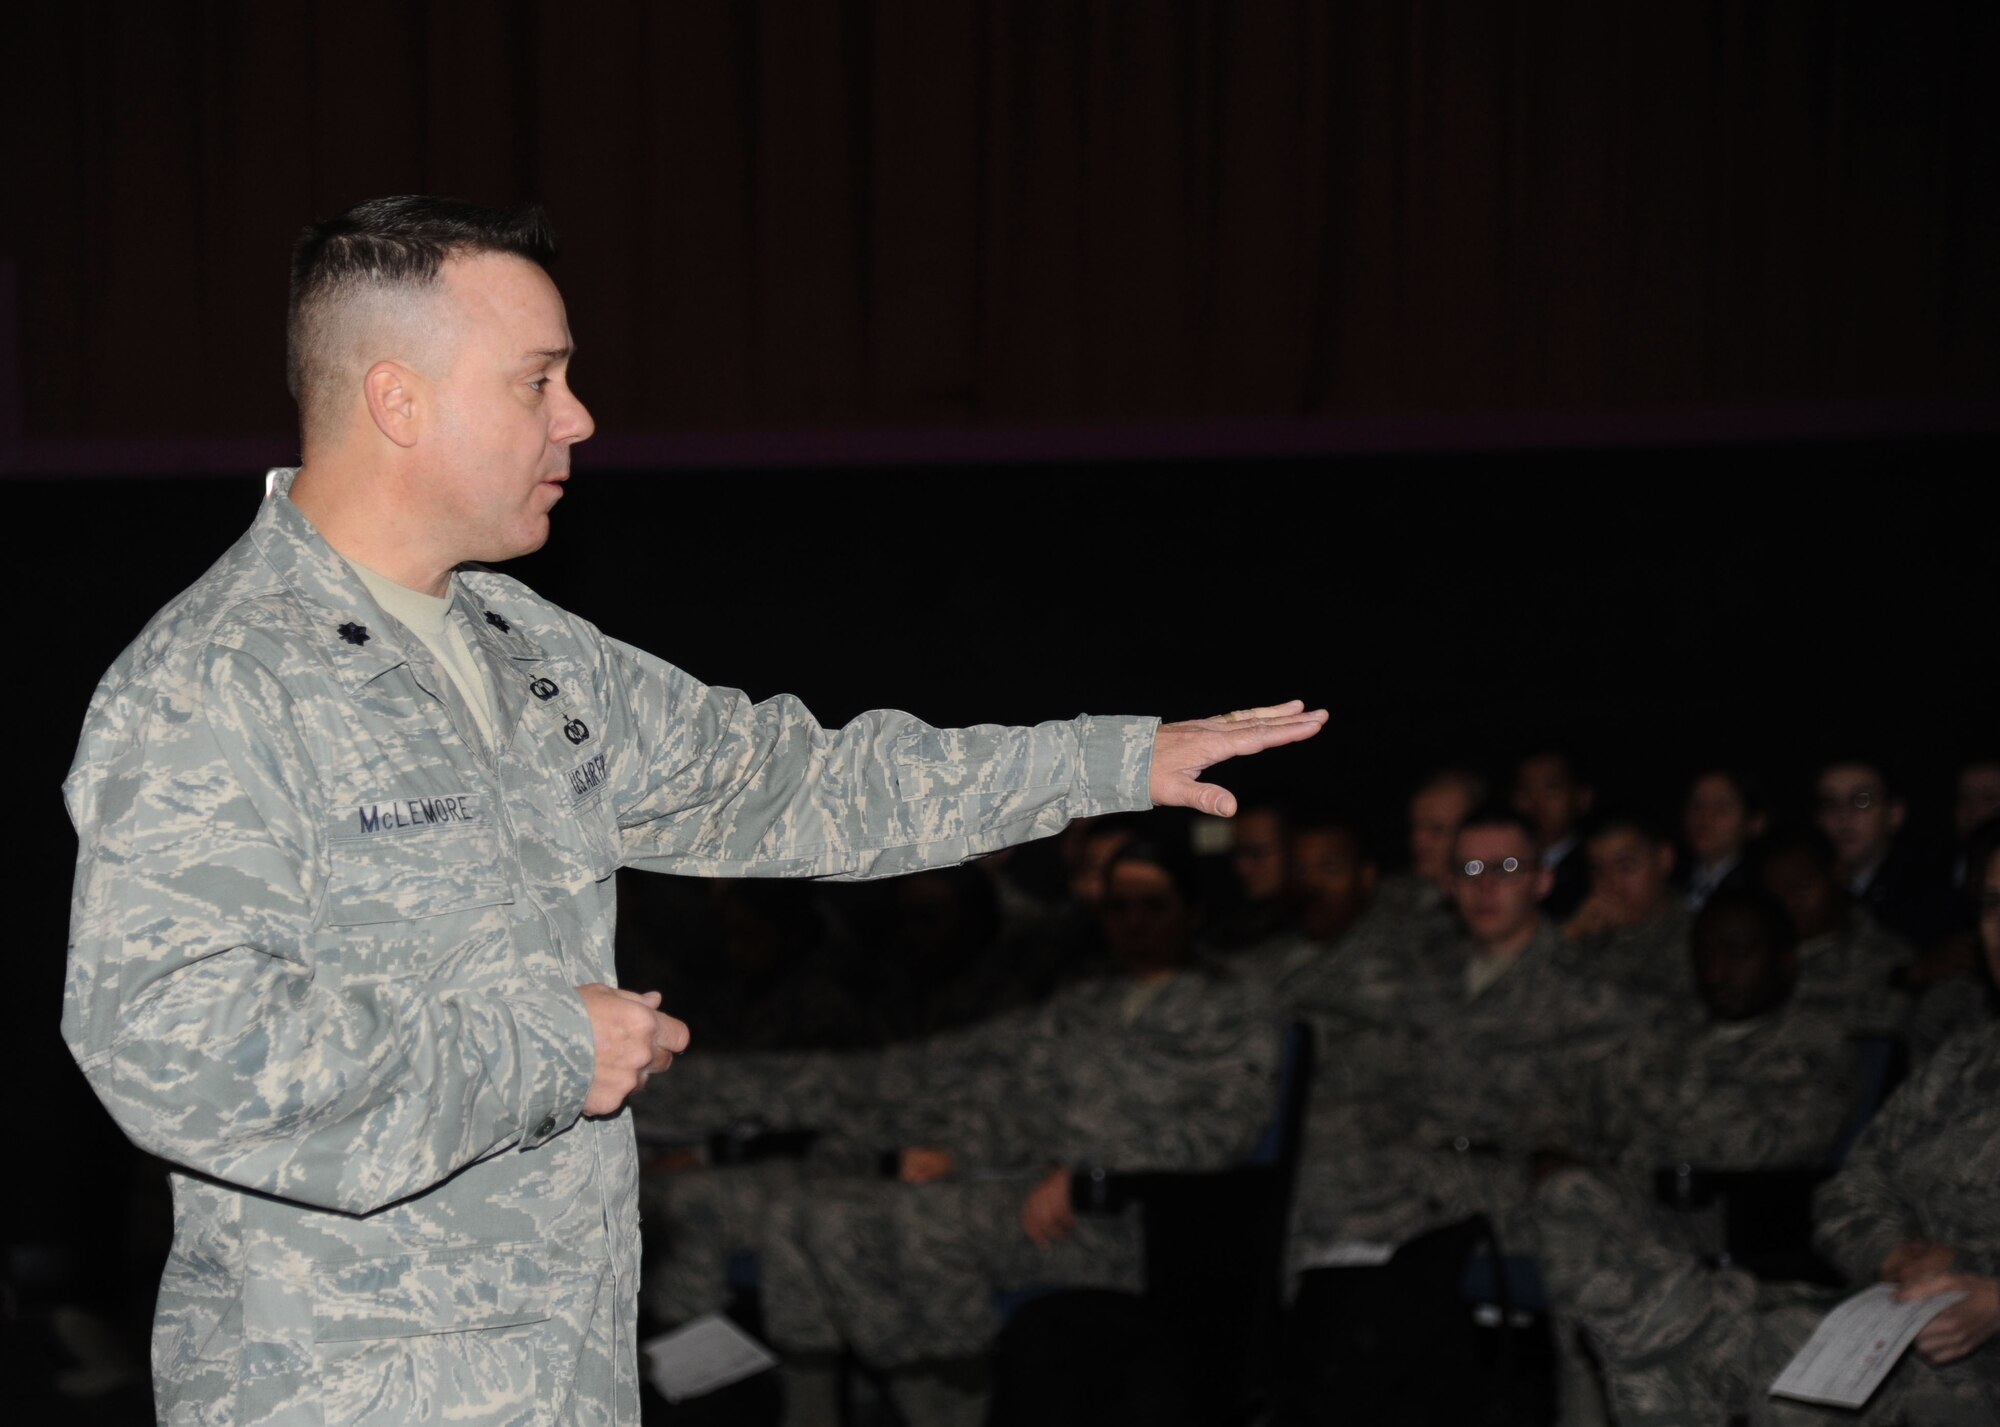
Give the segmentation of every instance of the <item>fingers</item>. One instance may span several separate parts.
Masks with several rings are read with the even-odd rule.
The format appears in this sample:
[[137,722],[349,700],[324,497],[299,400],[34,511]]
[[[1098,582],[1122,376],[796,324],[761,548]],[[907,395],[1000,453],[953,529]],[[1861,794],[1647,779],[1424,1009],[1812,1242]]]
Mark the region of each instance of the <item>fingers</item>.
[[614,1114],[629,1096],[644,1085],[650,1075],[666,1070],[676,1055],[686,1050],[690,1037],[686,1024],[658,1009],[662,997],[658,991],[640,993],[593,983],[578,988],[590,1018],[595,1048],[594,1075],[584,1103],[585,1113],[595,1115]]
[[1963,1303],[1946,1310],[1933,1319],[1918,1333],[1913,1345],[1922,1357],[1935,1364],[1945,1364],[1965,1355],[1979,1344],[1972,1315]]
[[685,1023],[674,1017],[661,1012],[656,1012],[653,1030],[653,1043],[655,1047],[673,1054],[685,1053],[691,1041],[689,1029]]
[[1961,1287],[1959,1276],[1932,1269],[1927,1271],[1919,1268],[1915,1277],[1907,1278],[1893,1295],[1896,1301],[1905,1302],[1922,1300]]
[[1300,713],[1304,708],[1303,700],[1291,700],[1279,705],[1269,706],[1231,712],[1218,716],[1223,721],[1232,722],[1256,719],[1279,718]]

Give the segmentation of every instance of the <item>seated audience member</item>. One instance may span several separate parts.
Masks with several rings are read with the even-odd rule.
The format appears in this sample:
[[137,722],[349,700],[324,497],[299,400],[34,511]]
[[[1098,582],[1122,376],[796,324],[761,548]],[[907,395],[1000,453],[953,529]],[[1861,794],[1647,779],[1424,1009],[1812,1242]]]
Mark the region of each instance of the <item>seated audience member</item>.
[[[1759,1281],[1738,1268],[1713,1268],[1628,1215],[1613,1185],[1588,1172],[1568,1167],[1547,1178],[1539,1191],[1543,1280],[1583,1327],[1602,1367],[1616,1420],[1630,1427],[1737,1420],[1776,1424],[1907,1424],[1911,1427],[1989,1427],[2000,1419],[2000,1151],[2000,1023],[1988,1023],[1957,1035],[1897,1090],[1865,1131],[1840,1172],[1819,1190],[1814,1200],[1815,1245],[1850,1282],[1845,1290]],[[1892,1284],[1905,1302],[1950,1293],[1964,1295],[1927,1324],[1859,1414],[1769,1396],[1766,1389],[1836,1300],[1872,1281]],[[1989,969],[2000,977],[2000,856],[1989,856],[1982,870],[1981,938]]]
[[1059,986],[1076,979],[1086,979],[1103,973],[1103,947],[1095,908],[1103,893],[1103,871],[1112,856],[1141,832],[1146,824],[1132,814],[1117,814],[1074,820],[1057,838],[1064,869],[1067,901],[1050,916],[1019,926],[1006,937],[1006,952],[1036,1003],[1047,999]]
[[1542,751],[1523,758],[1516,768],[1511,791],[1511,803],[1534,831],[1540,845],[1542,865],[1554,875],[1549,892],[1543,901],[1543,913],[1557,923],[1567,922],[1588,892],[1587,862],[1581,851],[1582,828],[1594,804],[1595,791],[1579,773],[1573,758],[1559,751]]
[[1869,760],[1841,760],[1824,765],[1815,779],[1816,824],[1833,845],[1840,875],[1852,897],[1914,948],[1925,948],[1950,929],[1950,911],[1942,880],[1908,850],[1900,838],[1907,812],[1903,795],[1892,785],[1886,763]]
[[920,1039],[1028,1007],[1035,999],[1016,946],[1001,937],[998,899],[993,883],[973,865],[924,872],[893,880],[884,891],[892,913],[869,989],[886,1040]]
[[1448,767],[1429,775],[1412,794],[1407,808],[1409,869],[1383,878],[1377,904],[1390,915],[1400,917],[1432,917],[1446,921],[1449,916],[1450,860],[1453,841],[1465,817],[1488,799],[1486,779],[1469,769]]
[[1727,887],[1750,886],[1753,881],[1745,853],[1766,830],[1768,813],[1760,788],[1744,774],[1734,769],[1717,767],[1704,770],[1693,779],[1683,808],[1682,834],[1689,855],[1684,872],[1685,898],[1690,911],[1698,912],[1709,897]]
[[1962,763],[1956,776],[1953,825],[1957,849],[1951,879],[1952,887],[1970,898],[1977,894],[1970,873],[1972,841],[1981,828],[2000,819],[2000,758],[1981,757]]
[[1669,839],[1643,818],[1620,812],[1597,820],[1585,838],[1585,852],[1591,876],[1590,893],[1562,929],[1573,945],[1565,960],[1577,974],[1609,982],[1633,996],[1651,999],[1672,1014],[1692,1013],[1695,1000],[1688,950],[1689,914],[1671,884],[1676,855]]
[[1887,930],[1849,894],[1830,841],[1816,830],[1799,830],[1775,836],[1760,856],[1759,884],[1783,903],[1800,938],[1798,1000],[1823,1007],[1842,1019],[1851,1032],[1903,1034],[1911,998],[1892,984],[1894,973],[1910,956],[1907,945]]
[[[1913,1058],[1923,1059],[1958,1031],[1987,1019],[2000,1010],[2000,1001],[1979,948],[1977,929],[1981,889],[1968,883],[1955,890],[1967,931],[1950,934],[1902,966],[1896,980],[1915,997],[1908,1021],[1908,1038]],[[1962,859],[1967,867],[1981,867],[2000,845],[2000,815],[1961,837]]]
[[1337,1072],[1316,1084],[1295,1203],[1292,1260],[1304,1267],[1353,1245],[1394,1246],[1428,1230],[1483,1212],[1497,1223],[1510,1250],[1528,1228],[1524,1215],[1530,1153],[1562,1139],[1568,1116],[1563,1096],[1633,1026],[1634,1010],[1611,986],[1578,978],[1563,966],[1563,942],[1540,908],[1553,876],[1539,862],[1535,834],[1523,818],[1505,808],[1491,807],[1470,815],[1454,842],[1453,900],[1465,931],[1448,956],[1427,963],[1399,997],[1401,1014],[1393,1021],[1332,1050]]
[[[874,1104],[848,1106],[850,1117],[900,1150],[896,1178],[825,1177],[764,1198],[755,1222],[736,1225],[759,1255],[767,1335],[793,1359],[792,1388],[807,1399],[828,1390],[830,1355],[846,1346],[886,1374],[899,1409],[910,1423],[960,1419],[983,1399],[984,1357],[999,1326],[996,1294],[1037,1284],[1137,1289],[1142,1271],[1137,1215],[1076,1217],[1068,1204],[1070,1171],[1095,1166],[1132,1170],[1218,1168],[1242,1159],[1259,1138],[1274,1102],[1278,1028],[1264,994],[1205,960],[1196,949],[1193,866],[1187,855],[1141,838],[1110,858],[1097,906],[1110,973],[1067,987],[1043,1008],[871,1057],[863,1071],[836,1068],[830,1080],[861,1086]],[[796,1124],[834,1109],[818,1067],[793,1065],[788,1075],[751,1073],[733,1088],[713,1066],[695,1085],[718,1114],[744,1109],[751,1095],[769,1094],[767,1113]]]
[[846,1049],[880,1043],[882,1032],[876,1009],[851,994],[841,975],[849,954],[824,917],[818,888],[804,881],[711,880],[707,885],[720,951],[716,973],[696,979],[682,1005],[704,1028],[705,1044],[719,1050]]
[[1249,953],[1287,939],[1292,929],[1287,879],[1288,818],[1285,809],[1269,803],[1244,806],[1227,826],[1231,835],[1228,863],[1238,900],[1213,921],[1205,940],[1223,954]]
[[1290,1003],[1288,988],[1294,978],[1334,964],[1343,955],[1357,924],[1370,922],[1378,873],[1352,826],[1331,816],[1309,813],[1295,820],[1286,840],[1284,863],[1290,934],[1237,958],[1239,971],[1268,985],[1281,1008]]
[[1748,888],[1717,892],[1693,923],[1689,953],[1702,1016],[1696,1024],[1642,1029],[1597,1066],[1574,1098],[1578,1117],[1572,1153],[1587,1160],[1617,1166],[1638,1198],[1649,1196],[1653,1171],[1680,1161],[1712,1169],[1817,1164],[1830,1149],[1853,1102],[1853,1058],[1843,1025],[1822,1008],[1797,1003],[1792,996],[1797,977],[1796,935],[1781,904],[1767,894]]

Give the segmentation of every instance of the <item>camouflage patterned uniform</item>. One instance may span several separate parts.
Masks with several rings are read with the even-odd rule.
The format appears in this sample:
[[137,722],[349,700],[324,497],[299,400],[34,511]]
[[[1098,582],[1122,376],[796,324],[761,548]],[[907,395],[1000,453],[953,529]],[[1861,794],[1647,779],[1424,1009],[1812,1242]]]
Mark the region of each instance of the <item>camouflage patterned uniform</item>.
[[[1552,1227],[1543,1235],[1542,1270],[1553,1294],[1573,1305],[1603,1363],[1616,1419],[1627,1426],[1719,1422],[1736,1410],[1770,1423],[1906,1423],[1932,1427],[2000,1423],[2000,1340],[1991,1340],[1965,1360],[1939,1369],[1908,1353],[1859,1417],[1768,1397],[1767,1386],[1843,1292],[1760,1282],[1740,1270],[1715,1270],[1648,1228],[1617,1189],[1591,1173],[1568,1172],[1550,1179],[1538,1197],[1543,1217]],[[1865,1132],[1840,1174],[1821,1188],[1814,1204],[1818,1246],[1856,1285],[1871,1281],[1892,1246],[1919,1237],[1955,1247],[1957,1270],[2000,1275],[2000,1028],[1988,1025],[1956,1037],[1899,1089]]]
[[132,1139],[175,1165],[176,1233],[156,1308],[155,1372],[161,1421],[177,1424],[600,1423],[636,1420],[637,1167],[628,1116],[578,1120],[593,1071],[593,1037],[577,983],[613,980],[613,870],[622,863],[680,873],[862,877],[939,864],[1058,828],[1070,817],[1144,805],[1152,723],[1141,720],[944,731],[888,713],[827,732],[789,697],[754,705],[607,638],[503,575],[469,569],[456,578],[456,614],[477,634],[506,746],[487,750],[457,691],[292,505],[283,472],[249,532],[118,659],[96,691],[64,795],[81,840],[62,1031],[98,1095]]
[[999,1327],[995,1293],[1036,1284],[1138,1288],[1142,1266],[1136,1216],[1082,1216],[1073,1235],[1049,1249],[1036,1248],[1017,1217],[1028,1191],[1050,1166],[1172,1170],[1214,1168],[1240,1160],[1254,1146],[1273,1110],[1278,1036],[1268,1002],[1257,989],[1189,969],[1156,986],[1111,976],[1066,990],[1027,1023],[1012,1019],[1003,1034],[960,1037],[889,1064],[884,1082],[912,1076],[895,1142],[948,1148],[958,1167],[958,1178],[921,1186],[851,1180],[838,1191],[818,1184],[786,1198],[774,1211],[761,1247],[766,1323],[774,1343],[794,1352],[851,1347],[875,1365],[893,1369],[928,1360],[958,1360],[986,1351]]
[[1712,1168],[1821,1163],[1853,1102],[1854,1058],[1841,1023],[1822,1008],[1789,1003],[1765,1015],[1741,1022],[1704,1021],[1652,1029],[1625,1043],[1590,1076],[1574,1100],[1581,1117],[1571,1149],[1584,1158],[1617,1162],[1635,1188],[1645,1189],[1655,1168],[1679,1161]]
[[1644,998],[1672,1011],[1692,1010],[1698,1005],[1690,952],[1691,916],[1680,898],[1671,897],[1661,914],[1638,926],[1621,928],[1569,944],[1564,955],[1565,966],[1579,976],[1605,981],[1636,997]]
[[1345,1241],[1393,1244],[1479,1211],[1494,1218],[1508,1252],[1529,1252],[1526,1157],[1536,1149],[1563,1143],[1568,1127],[1564,1097],[1633,1023],[1636,1012],[1609,985],[1580,979],[1561,967],[1561,936],[1545,922],[1530,943],[1496,979],[1469,997],[1464,978],[1470,951],[1461,943],[1451,957],[1417,958],[1416,977],[1401,989],[1401,1015],[1336,1054],[1341,1080],[1321,1083],[1336,1095],[1333,1105],[1314,1105],[1296,1197],[1293,1229],[1295,1259]]
[[1910,1015],[1912,999],[1907,992],[1891,988],[1890,974],[1911,956],[1907,944],[1883,926],[1864,908],[1856,905],[1843,929],[1804,941],[1798,948],[1799,976],[1795,997],[1803,1003],[1825,1007],[1838,1014],[1853,1033],[1903,1034]]

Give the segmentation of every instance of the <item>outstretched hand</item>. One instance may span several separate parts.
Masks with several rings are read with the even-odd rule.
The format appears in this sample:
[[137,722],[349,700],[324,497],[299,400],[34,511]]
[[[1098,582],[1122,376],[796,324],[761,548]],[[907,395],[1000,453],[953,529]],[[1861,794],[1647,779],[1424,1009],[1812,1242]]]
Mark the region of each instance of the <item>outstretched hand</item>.
[[1328,720],[1326,709],[1306,711],[1301,701],[1250,709],[1213,717],[1160,725],[1156,734],[1148,788],[1154,805],[1192,807],[1214,816],[1233,817],[1237,810],[1237,798],[1226,789],[1200,780],[1203,773],[1218,762],[1313,737]]

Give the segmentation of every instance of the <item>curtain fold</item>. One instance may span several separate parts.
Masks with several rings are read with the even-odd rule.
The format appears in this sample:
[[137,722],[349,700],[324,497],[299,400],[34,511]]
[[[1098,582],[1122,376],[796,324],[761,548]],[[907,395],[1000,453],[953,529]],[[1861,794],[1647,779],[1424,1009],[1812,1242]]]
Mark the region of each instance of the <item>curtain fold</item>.
[[1659,5],[1046,0],[687,0],[552,7],[511,0],[450,0],[388,12],[230,0],[147,7],[84,0],[9,16],[11,171],[0,253],[18,266],[23,431],[33,438],[196,436],[287,429],[280,342],[286,253],[299,226],[366,196],[414,190],[546,203],[566,245],[559,275],[581,346],[575,379],[607,429],[682,430],[1129,422],[1466,412],[1801,405],[1892,397],[1989,396],[2000,382],[2000,126],[1989,76],[2000,66],[2000,9],[1983,0],[1894,7],[1809,1]]

